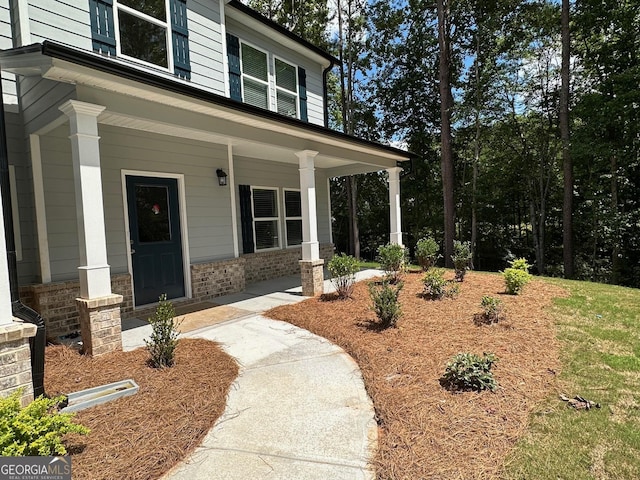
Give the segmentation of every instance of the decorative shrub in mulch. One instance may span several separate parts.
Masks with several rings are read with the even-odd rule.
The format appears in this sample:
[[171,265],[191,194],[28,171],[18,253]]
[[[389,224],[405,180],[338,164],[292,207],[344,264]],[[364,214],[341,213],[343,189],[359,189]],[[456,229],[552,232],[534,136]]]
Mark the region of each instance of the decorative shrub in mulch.
[[[564,290],[539,280],[534,281],[518,296],[505,295],[503,276],[468,272],[457,297],[434,301],[423,299],[422,274],[408,274],[403,278],[405,285],[400,295],[403,314],[396,327],[383,330],[370,328],[376,317],[371,308],[366,282],[357,284],[351,299],[331,302],[331,295],[297,304],[279,307],[268,312],[267,316],[289,322],[327,338],[344,348],[360,365],[368,392],[373,401],[379,424],[379,448],[374,460],[377,478],[397,480],[475,478],[491,478],[499,474],[506,456],[527,428],[529,416],[539,402],[555,391],[555,375],[560,369],[558,345],[552,320],[545,310],[555,297],[567,296]],[[442,387],[439,382],[450,359],[460,352],[476,353],[491,352],[501,359],[492,371],[499,386],[496,391],[453,393]],[[509,314],[507,318],[491,325],[475,325],[474,317],[485,294],[500,298]],[[453,278],[453,271],[446,274]]]
[[78,479],[109,480],[120,478],[141,480],[159,478],[197,446],[224,410],[228,390],[238,373],[238,365],[216,343],[200,339],[183,339],[178,343],[174,367],[159,369],[148,366],[149,352],[143,348],[129,352],[118,352],[95,358],[84,356],[65,346],[50,346],[46,348],[45,379],[45,391],[50,395],[72,392],[129,378],[134,379],[141,388],[137,394],[78,412],[76,421],[92,429],[88,436],[70,435],[65,439],[72,458],[73,477]]

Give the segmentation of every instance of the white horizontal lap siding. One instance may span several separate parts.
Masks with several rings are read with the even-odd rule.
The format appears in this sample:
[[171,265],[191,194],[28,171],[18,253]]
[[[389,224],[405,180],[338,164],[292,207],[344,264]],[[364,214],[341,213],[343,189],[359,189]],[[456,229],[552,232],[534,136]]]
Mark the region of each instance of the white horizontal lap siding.
[[57,108],[67,100],[76,98],[75,86],[56,82],[44,79],[40,77],[20,77],[21,104],[26,135],[34,132],[62,116],[62,112]]
[[[13,47],[11,18],[9,4],[9,0],[0,0],[0,49],[8,49]],[[13,105],[17,106],[16,84],[15,75],[6,72],[2,72],[2,80],[3,100],[5,105]]]
[[32,42],[38,42],[49,39],[87,50],[92,50],[92,39],[88,0],[79,1],[41,0],[37,1],[29,0],[29,19]]
[[224,96],[225,92],[223,64],[223,48],[220,24],[219,2],[209,1],[190,0],[187,4],[187,17],[189,32],[189,51],[191,67],[191,82],[196,85],[203,86]]
[[[324,125],[323,90],[322,69],[321,65],[297,53],[254,31],[249,29],[232,19],[227,18],[227,31],[240,39],[250,43],[269,52],[270,56],[269,60],[271,69],[273,62],[273,56],[305,69],[306,74],[308,119],[311,124]],[[272,84],[271,93],[271,97],[272,105],[275,105],[275,86]]]
[[46,207],[47,225],[47,233],[50,257],[52,281],[63,281],[78,278],[77,268],[79,264],[79,251],[75,202],[73,172],[68,125],[64,125],[45,135],[41,136],[40,141],[42,160],[42,169],[44,181],[44,199]]
[[[234,172],[236,186],[235,190],[236,200],[239,205],[239,196],[238,185],[247,185],[265,187],[278,187],[278,199],[281,216],[281,233],[285,236],[284,223],[283,189],[300,189],[300,179],[298,163],[287,163],[254,159],[243,157],[234,157]],[[316,204],[318,221],[318,234],[320,243],[328,243],[330,239],[328,229],[329,218],[327,211],[327,198],[326,175],[320,170],[316,170],[316,190],[317,200]],[[240,213],[238,208],[238,232],[240,243],[242,238]]]
[[121,170],[143,172],[159,172],[184,175],[190,263],[197,263],[233,257],[233,242],[231,222],[229,188],[218,187],[215,169],[226,167],[226,147],[104,125],[99,125],[104,204],[109,260],[113,273],[127,272],[127,252],[122,185]]

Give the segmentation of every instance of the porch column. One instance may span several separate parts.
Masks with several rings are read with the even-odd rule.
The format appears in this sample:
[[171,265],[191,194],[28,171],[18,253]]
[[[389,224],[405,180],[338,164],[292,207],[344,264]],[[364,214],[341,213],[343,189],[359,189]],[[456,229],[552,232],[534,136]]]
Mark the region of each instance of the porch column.
[[69,119],[73,169],[74,173],[77,223],[78,229],[80,266],[78,267],[80,283],[80,297],[76,300],[79,311],[84,352],[94,356],[114,350],[121,350],[120,304],[122,303],[122,295],[112,295],[110,268],[107,262],[107,252],[101,175],[99,142],[97,117],[106,107],[73,100],[69,100],[59,108]]
[[403,169],[400,167],[394,167],[387,169],[388,174],[389,190],[390,220],[390,243],[395,244],[403,245],[402,240],[401,214],[400,191],[400,173]]
[[322,295],[324,282],[323,269],[324,260],[320,259],[317,229],[315,176],[314,161],[319,152],[310,150],[295,152],[299,159],[302,218],[302,232],[303,236],[302,247],[302,258],[300,262],[302,283],[302,293],[306,296]]

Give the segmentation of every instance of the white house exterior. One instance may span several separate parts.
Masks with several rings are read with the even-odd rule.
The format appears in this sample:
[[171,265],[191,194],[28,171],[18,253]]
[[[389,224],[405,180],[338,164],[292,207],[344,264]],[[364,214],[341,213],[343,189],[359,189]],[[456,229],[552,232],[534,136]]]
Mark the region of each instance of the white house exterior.
[[[409,160],[408,153],[326,129],[325,74],[338,61],[234,0],[0,0],[0,59],[19,280],[21,299],[44,316],[49,336],[60,336],[81,328],[87,353],[100,354],[120,347],[120,319],[135,316],[137,310],[155,302],[162,292],[176,301],[200,301],[243,290],[247,283],[301,271],[305,295],[321,293],[322,263],[332,255],[329,179],[340,175],[389,170],[391,241],[401,243],[398,162]],[[0,274],[0,322],[11,323],[4,306],[4,282]]]

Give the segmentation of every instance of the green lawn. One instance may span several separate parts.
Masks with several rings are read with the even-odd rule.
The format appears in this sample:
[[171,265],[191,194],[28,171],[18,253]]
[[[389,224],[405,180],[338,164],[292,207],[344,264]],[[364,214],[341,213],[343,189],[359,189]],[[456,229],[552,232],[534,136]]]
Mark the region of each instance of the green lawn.
[[557,320],[558,336],[561,342],[562,371],[559,377],[559,390],[571,397],[579,395],[602,404],[602,408],[589,411],[574,411],[556,397],[550,398],[532,417],[530,430],[507,463],[505,478],[522,479],[640,479],[640,290],[592,283],[555,280],[548,280],[566,287],[572,295],[568,298],[557,299],[552,311]]

